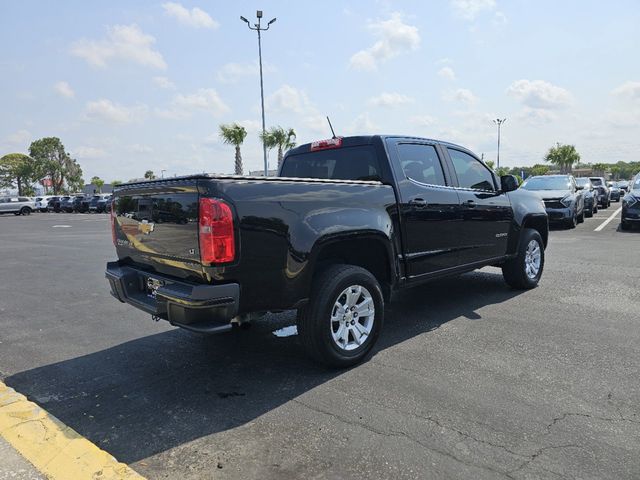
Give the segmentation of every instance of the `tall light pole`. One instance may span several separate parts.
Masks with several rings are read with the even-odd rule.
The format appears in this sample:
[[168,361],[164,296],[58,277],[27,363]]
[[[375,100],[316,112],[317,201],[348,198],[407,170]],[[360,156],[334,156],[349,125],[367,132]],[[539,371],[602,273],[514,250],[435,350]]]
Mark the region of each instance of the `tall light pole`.
[[497,124],[498,130],[497,151],[497,169],[501,168],[500,167],[500,143],[501,129],[501,125],[506,122],[507,118],[499,119],[499,118],[492,121],[496,124]]
[[265,141],[265,115],[264,100],[263,77],[261,46],[261,31],[267,31],[272,24],[277,20],[274,18],[268,22],[266,28],[261,28],[261,19],[263,15],[262,11],[258,10],[256,14],[257,16],[258,22],[252,27],[248,20],[244,17],[240,15],[240,19],[247,24],[248,28],[251,30],[257,31],[258,36],[259,56],[260,87],[261,93],[262,121],[262,129],[264,165],[264,175],[268,177],[267,151]]

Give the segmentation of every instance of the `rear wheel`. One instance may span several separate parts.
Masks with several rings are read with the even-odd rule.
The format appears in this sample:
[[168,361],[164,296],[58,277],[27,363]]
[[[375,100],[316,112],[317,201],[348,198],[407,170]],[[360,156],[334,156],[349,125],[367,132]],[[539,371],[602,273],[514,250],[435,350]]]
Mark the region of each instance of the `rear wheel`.
[[381,330],[384,318],[384,302],[379,283],[370,272],[360,267],[349,265],[336,265],[330,267],[316,278],[312,287],[312,295],[307,306],[299,311],[297,323],[299,336],[308,353],[316,360],[328,366],[344,368],[360,362],[369,352],[375,343]]
[[541,277],[544,266],[544,245],[539,232],[533,229],[523,229],[516,257],[506,262],[502,267],[503,276],[507,284],[515,289],[530,289],[537,286]]
[[31,213],[31,209],[28,207],[22,207],[19,213],[21,215],[30,215]]

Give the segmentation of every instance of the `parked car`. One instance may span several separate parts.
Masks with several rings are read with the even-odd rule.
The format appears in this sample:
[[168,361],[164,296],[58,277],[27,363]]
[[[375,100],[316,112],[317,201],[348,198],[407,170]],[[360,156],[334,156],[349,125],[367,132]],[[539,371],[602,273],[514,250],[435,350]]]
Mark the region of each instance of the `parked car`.
[[[489,265],[501,266],[505,281],[516,290],[536,287],[542,275],[549,222],[541,200],[531,192],[519,188],[514,175],[497,176],[473,152],[450,143],[420,138],[376,135],[328,139],[297,147],[286,153],[278,177],[248,177],[197,175],[127,184],[116,188],[111,219],[113,240],[119,260],[107,264],[106,275],[114,297],[174,325],[193,331],[215,333],[231,330],[233,322],[241,322],[264,311],[298,309],[298,336],[312,357],[330,366],[346,367],[361,361],[375,345],[384,321],[384,303],[396,290]],[[161,224],[154,221],[154,213],[160,208],[166,214]]]
[[594,187],[598,190],[598,201],[599,205],[604,209],[609,208],[611,201],[609,195],[609,188],[607,187],[605,179],[602,177],[588,177]]
[[623,181],[618,181],[617,184],[618,188],[623,191],[622,194],[623,195],[629,192],[629,186],[630,182],[626,180],[621,180]]
[[96,194],[91,197],[86,199],[87,205],[87,210],[91,212],[95,212],[99,213],[104,211],[104,204],[105,206],[104,200],[110,197],[110,195],[104,194]]
[[60,204],[63,197],[61,196],[54,196],[49,199],[48,204],[48,211],[50,212],[52,211],[57,212],[56,213],[60,211]]
[[87,197],[84,195],[74,195],[72,202],[72,211],[76,213],[85,213],[88,209],[88,202],[86,202]]
[[108,194],[110,195],[103,195],[103,197],[99,200],[98,201],[96,210],[98,213],[109,212],[111,211],[111,205],[112,195]]
[[72,213],[73,211],[73,201],[75,197],[73,196],[64,196],[60,198],[58,212],[63,211],[61,212]]
[[578,187],[582,187],[583,194],[584,200],[584,209],[586,217],[592,217],[598,211],[598,207],[597,192],[594,186],[590,182],[589,178],[580,177],[575,179]]
[[609,197],[610,201],[616,202],[620,202],[622,196],[624,196],[624,192],[619,188],[615,182],[609,188]]
[[624,230],[629,230],[633,227],[631,226],[640,224],[640,173],[629,183],[629,193],[626,194],[622,200],[621,227]]
[[43,212],[43,213],[48,211],[48,204],[51,198],[54,198],[51,196],[40,196],[35,198],[35,210],[38,211]]
[[528,178],[522,183],[521,188],[536,193],[539,198],[543,200],[549,218],[549,222],[555,222],[560,223],[571,228],[575,228],[578,223],[583,223],[585,214],[584,205],[584,197],[582,188],[577,185],[575,179],[572,175],[546,175],[544,176],[533,176]]
[[16,215],[30,215],[36,209],[34,198],[19,196],[17,197],[4,197],[0,198],[0,214],[9,213],[13,213]]

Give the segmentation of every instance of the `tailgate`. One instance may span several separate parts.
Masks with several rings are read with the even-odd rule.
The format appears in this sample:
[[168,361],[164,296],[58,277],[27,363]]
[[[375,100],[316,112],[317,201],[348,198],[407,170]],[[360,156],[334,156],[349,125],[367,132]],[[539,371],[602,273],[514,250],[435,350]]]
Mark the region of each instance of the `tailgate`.
[[199,198],[196,180],[153,182],[148,185],[141,184],[120,190],[115,194],[112,214],[114,221],[115,242],[119,258],[159,272],[180,277],[196,276],[202,278],[203,272],[200,260],[198,224],[198,204]]

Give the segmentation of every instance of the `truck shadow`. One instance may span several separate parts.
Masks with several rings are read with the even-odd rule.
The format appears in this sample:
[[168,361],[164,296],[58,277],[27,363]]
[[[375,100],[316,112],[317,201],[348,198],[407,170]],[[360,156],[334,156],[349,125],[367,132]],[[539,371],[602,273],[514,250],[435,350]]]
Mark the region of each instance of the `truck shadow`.
[[[296,337],[277,338],[271,331],[295,323],[294,312],[285,312],[258,323],[248,330],[212,337],[201,337],[176,329],[138,339],[87,355],[19,373],[5,379],[5,383],[26,395],[69,426],[123,462],[132,463],[199,438],[243,425],[345,372],[337,370],[327,370],[308,360]],[[500,274],[484,270],[402,292],[388,308],[385,327],[372,356],[411,338],[427,334],[445,323],[458,318],[483,320],[476,310],[487,305],[502,303],[519,294],[505,285]]]

